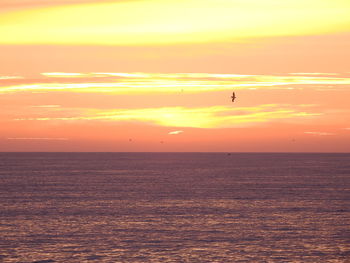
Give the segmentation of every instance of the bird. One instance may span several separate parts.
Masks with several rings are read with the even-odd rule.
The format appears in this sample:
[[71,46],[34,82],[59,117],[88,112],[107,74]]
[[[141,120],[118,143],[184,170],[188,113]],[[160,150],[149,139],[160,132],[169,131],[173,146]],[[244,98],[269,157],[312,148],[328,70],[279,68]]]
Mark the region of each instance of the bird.
[[233,103],[236,98],[235,93],[234,91],[232,97],[231,95],[232,101]]

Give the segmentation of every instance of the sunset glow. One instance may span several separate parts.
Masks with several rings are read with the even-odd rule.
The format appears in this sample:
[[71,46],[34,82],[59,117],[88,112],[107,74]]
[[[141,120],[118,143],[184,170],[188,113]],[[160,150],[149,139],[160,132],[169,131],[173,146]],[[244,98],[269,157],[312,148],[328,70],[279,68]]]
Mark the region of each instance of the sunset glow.
[[[261,1],[257,0],[219,0],[183,0],[179,1],[163,0],[145,0],[143,1],[125,1],[98,3],[90,3],[78,5],[65,5],[18,11],[3,15],[0,19],[0,32],[2,36],[0,43],[7,44],[49,44],[102,45],[124,45],[169,44],[220,41],[239,41],[250,38],[280,36],[287,36],[342,32],[349,29],[350,18],[348,14],[350,4],[343,0],[327,0],[321,4],[318,0],[298,1],[286,0],[281,5],[272,0]],[[332,20],[324,19],[329,16],[333,16]]]
[[[288,0],[280,2],[269,0],[179,0],[95,1],[76,0],[36,1],[15,0],[0,2],[0,108],[0,151],[7,151],[334,151],[347,152],[350,148],[349,116],[350,78],[350,2],[345,0]],[[234,90],[237,98],[233,103],[230,97]]]

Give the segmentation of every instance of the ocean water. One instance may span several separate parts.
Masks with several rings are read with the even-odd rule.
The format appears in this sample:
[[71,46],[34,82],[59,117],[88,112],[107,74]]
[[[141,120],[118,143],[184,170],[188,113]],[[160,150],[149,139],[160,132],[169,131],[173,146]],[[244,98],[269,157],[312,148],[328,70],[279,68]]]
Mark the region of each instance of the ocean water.
[[350,262],[350,154],[315,154],[227,153],[0,153],[0,262],[38,262],[42,263],[57,262],[238,262]]

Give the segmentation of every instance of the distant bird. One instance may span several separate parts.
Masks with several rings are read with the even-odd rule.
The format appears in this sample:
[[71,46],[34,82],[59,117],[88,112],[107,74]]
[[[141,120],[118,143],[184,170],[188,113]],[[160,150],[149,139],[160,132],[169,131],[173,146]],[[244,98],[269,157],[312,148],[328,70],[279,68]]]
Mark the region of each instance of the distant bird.
[[232,101],[233,103],[236,98],[235,93],[234,91],[232,97],[231,95]]

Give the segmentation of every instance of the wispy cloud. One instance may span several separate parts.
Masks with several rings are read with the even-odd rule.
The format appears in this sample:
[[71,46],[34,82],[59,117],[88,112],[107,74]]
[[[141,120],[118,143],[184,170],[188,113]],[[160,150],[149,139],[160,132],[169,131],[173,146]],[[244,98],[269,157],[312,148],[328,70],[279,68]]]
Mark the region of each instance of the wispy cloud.
[[170,135],[177,135],[183,133],[183,131],[181,130],[177,130],[179,131],[174,131],[167,133]]
[[80,73],[72,73],[56,72],[50,72],[48,73],[40,73],[44,76],[48,77],[52,77],[69,78],[80,77],[84,77],[88,76],[88,74]]
[[[350,83],[350,78],[344,78],[329,76],[289,76],[267,75],[250,75],[228,74],[190,73],[159,74],[151,73],[60,73],[42,73],[46,78],[58,78],[55,83],[42,81],[38,83],[30,83],[18,85],[9,85],[0,87],[0,94],[22,92],[63,92],[86,93],[134,94],[176,93],[182,92],[193,93],[212,92],[230,90],[234,89],[238,90],[251,89],[299,89],[308,88],[319,89],[346,89]],[[77,78],[81,78],[81,82],[77,81]]]
[[47,77],[56,78],[61,78],[80,77],[91,78],[96,77],[94,78],[101,77],[112,77],[131,78],[148,78],[155,74],[139,73],[135,73],[109,72],[104,72],[84,73],[77,73],[57,72],[49,72],[47,73],[42,73],[40,74]]
[[23,77],[19,76],[0,76],[0,80],[4,80],[19,79],[23,79]]
[[37,108],[59,108],[62,106],[60,105],[35,105],[37,106],[32,106],[30,107]]
[[339,73],[329,73],[313,72],[303,72],[305,73],[299,72],[301,73],[288,73],[291,75],[309,75],[313,76],[324,75],[332,76],[339,75]]
[[254,107],[239,107],[235,108],[223,106],[218,106],[199,108],[171,107],[155,108],[127,109],[104,110],[92,109],[82,109],[80,114],[62,117],[51,117],[47,116],[43,117],[27,118],[16,118],[17,121],[103,121],[126,122],[141,122],[156,125],[171,127],[217,128],[240,127],[254,125],[259,123],[270,122],[276,120],[281,120],[288,121],[289,119],[317,117],[321,115],[320,113],[308,112],[303,108],[297,108],[286,105],[267,104]]
[[67,138],[50,138],[46,137],[40,138],[41,137],[35,138],[36,137],[32,138],[28,137],[29,138],[25,137],[10,137],[6,139],[9,140],[51,140],[49,141],[54,140],[61,141],[70,140]]
[[336,135],[333,133],[325,132],[313,131],[307,131],[303,133],[307,134],[321,136],[325,136]]

